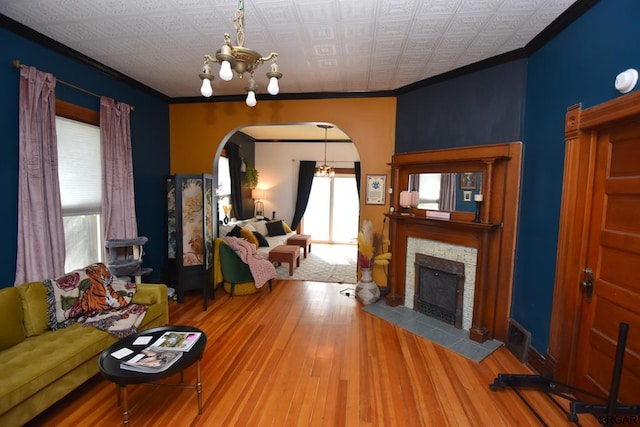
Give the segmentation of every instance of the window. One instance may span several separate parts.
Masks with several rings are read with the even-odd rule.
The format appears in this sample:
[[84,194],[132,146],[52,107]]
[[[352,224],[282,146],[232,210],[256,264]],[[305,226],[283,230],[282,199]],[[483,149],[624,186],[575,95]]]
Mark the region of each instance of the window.
[[58,116],[56,122],[58,153],[58,174],[59,178],[66,250],[65,259],[65,271],[71,271],[103,259],[100,216],[101,212],[102,188],[102,179],[100,145],[100,127]]
[[[231,206],[231,179],[230,174],[229,161],[227,157],[220,156],[218,163],[218,218],[222,220],[225,216],[223,209],[224,205]],[[232,212],[230,216],[234,216]]]
[[314,177],[307,207],[304,215],[305,221],[305,233],[313,235],[314,241],[332,243],[354,243],[358,233],[359,209],[359,201],[356,183],[355,174],[344,174],[338,173],[333,179]]

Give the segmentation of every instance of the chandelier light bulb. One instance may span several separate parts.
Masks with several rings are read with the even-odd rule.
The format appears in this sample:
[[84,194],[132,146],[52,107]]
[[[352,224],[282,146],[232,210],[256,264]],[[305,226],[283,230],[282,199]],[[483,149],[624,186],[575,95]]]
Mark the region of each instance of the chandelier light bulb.
[[213,91],[211,83],[212,82],[208,79],[203,79],[202,81],[202,85],[200,90],[202,95],[206,97],[209,97],[213,95]]
[[254,107],[256,104],[257,103],[255,93],[254,91],[249,91],[247,95],[246,102],[246,104],[250,107]]
[[224,60],[221,64],[219,75],[220,78],[225,81],[229,81],[232,80],[233,76],[233,72],[232,71],[230,62],[226,60]]
[[267,88],[268,93],[275,96],[279,93],[279,89],[278,80],[276,77],[271,77],[268,85]]

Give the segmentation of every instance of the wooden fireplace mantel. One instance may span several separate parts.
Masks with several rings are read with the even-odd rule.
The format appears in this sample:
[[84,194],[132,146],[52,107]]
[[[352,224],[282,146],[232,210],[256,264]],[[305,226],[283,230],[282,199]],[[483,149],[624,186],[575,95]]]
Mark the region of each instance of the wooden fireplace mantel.
[[514,143],[399,154],[394,156],[392,164],[392,185],[394,189],[391,202],[395,212],[400,212],[399,199],[400,190],[407,187],[409,174],[429,171],[463,172],[473,170],[483,173],[483,191],[485,198],[481,212],[481,222],[473,222],[474,215],[460,212],[452,212],[450,221],[426,218],[426,211],[414,208],[409,210],[410,216],[396,213],[388,214],[392,256],[389,275],[390,286],[386,301],[388,305],[395,306],[405,304],[405,285],[406,273],[407,244],[409,237],[438,241],[477,249],[477,260],[472,324],[469,337],[479,342],[491,339],[505,340],[507,332],[515,258],[515,247],[521,168],[522,143]]

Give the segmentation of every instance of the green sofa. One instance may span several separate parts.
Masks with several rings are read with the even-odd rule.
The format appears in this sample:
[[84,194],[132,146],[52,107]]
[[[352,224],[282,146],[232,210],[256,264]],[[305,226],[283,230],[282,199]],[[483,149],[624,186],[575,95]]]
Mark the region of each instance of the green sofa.
[[[0,426],[18,426],[27,422],[87,380],[98,373],[98,358],[102,351],[117,340],[113,335],[95,328],[76,324],[64,329],[53,331],[48,327],[47,292],[43,282],[33,282],[13,287],[0,289],[0,365],[2,369],[2,379],[0,383]],[[166,286],[159,284],[140,284],[131,302],[149,306],[144,319],[138,330],[144,330],[168,324],[168,303]]]

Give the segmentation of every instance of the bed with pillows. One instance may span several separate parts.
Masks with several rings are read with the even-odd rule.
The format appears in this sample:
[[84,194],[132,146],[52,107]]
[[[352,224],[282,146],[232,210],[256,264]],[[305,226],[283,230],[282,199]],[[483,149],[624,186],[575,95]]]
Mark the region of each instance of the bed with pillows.
[[243,238],[255,245],[259,253],[267,260],[268,254],[271,249],[277,246],[286,244],[288,238],[296,234],[284,220],[274,220],[251,218],[252,219],[243,220],[219,226],[219,237],[232,236]]

